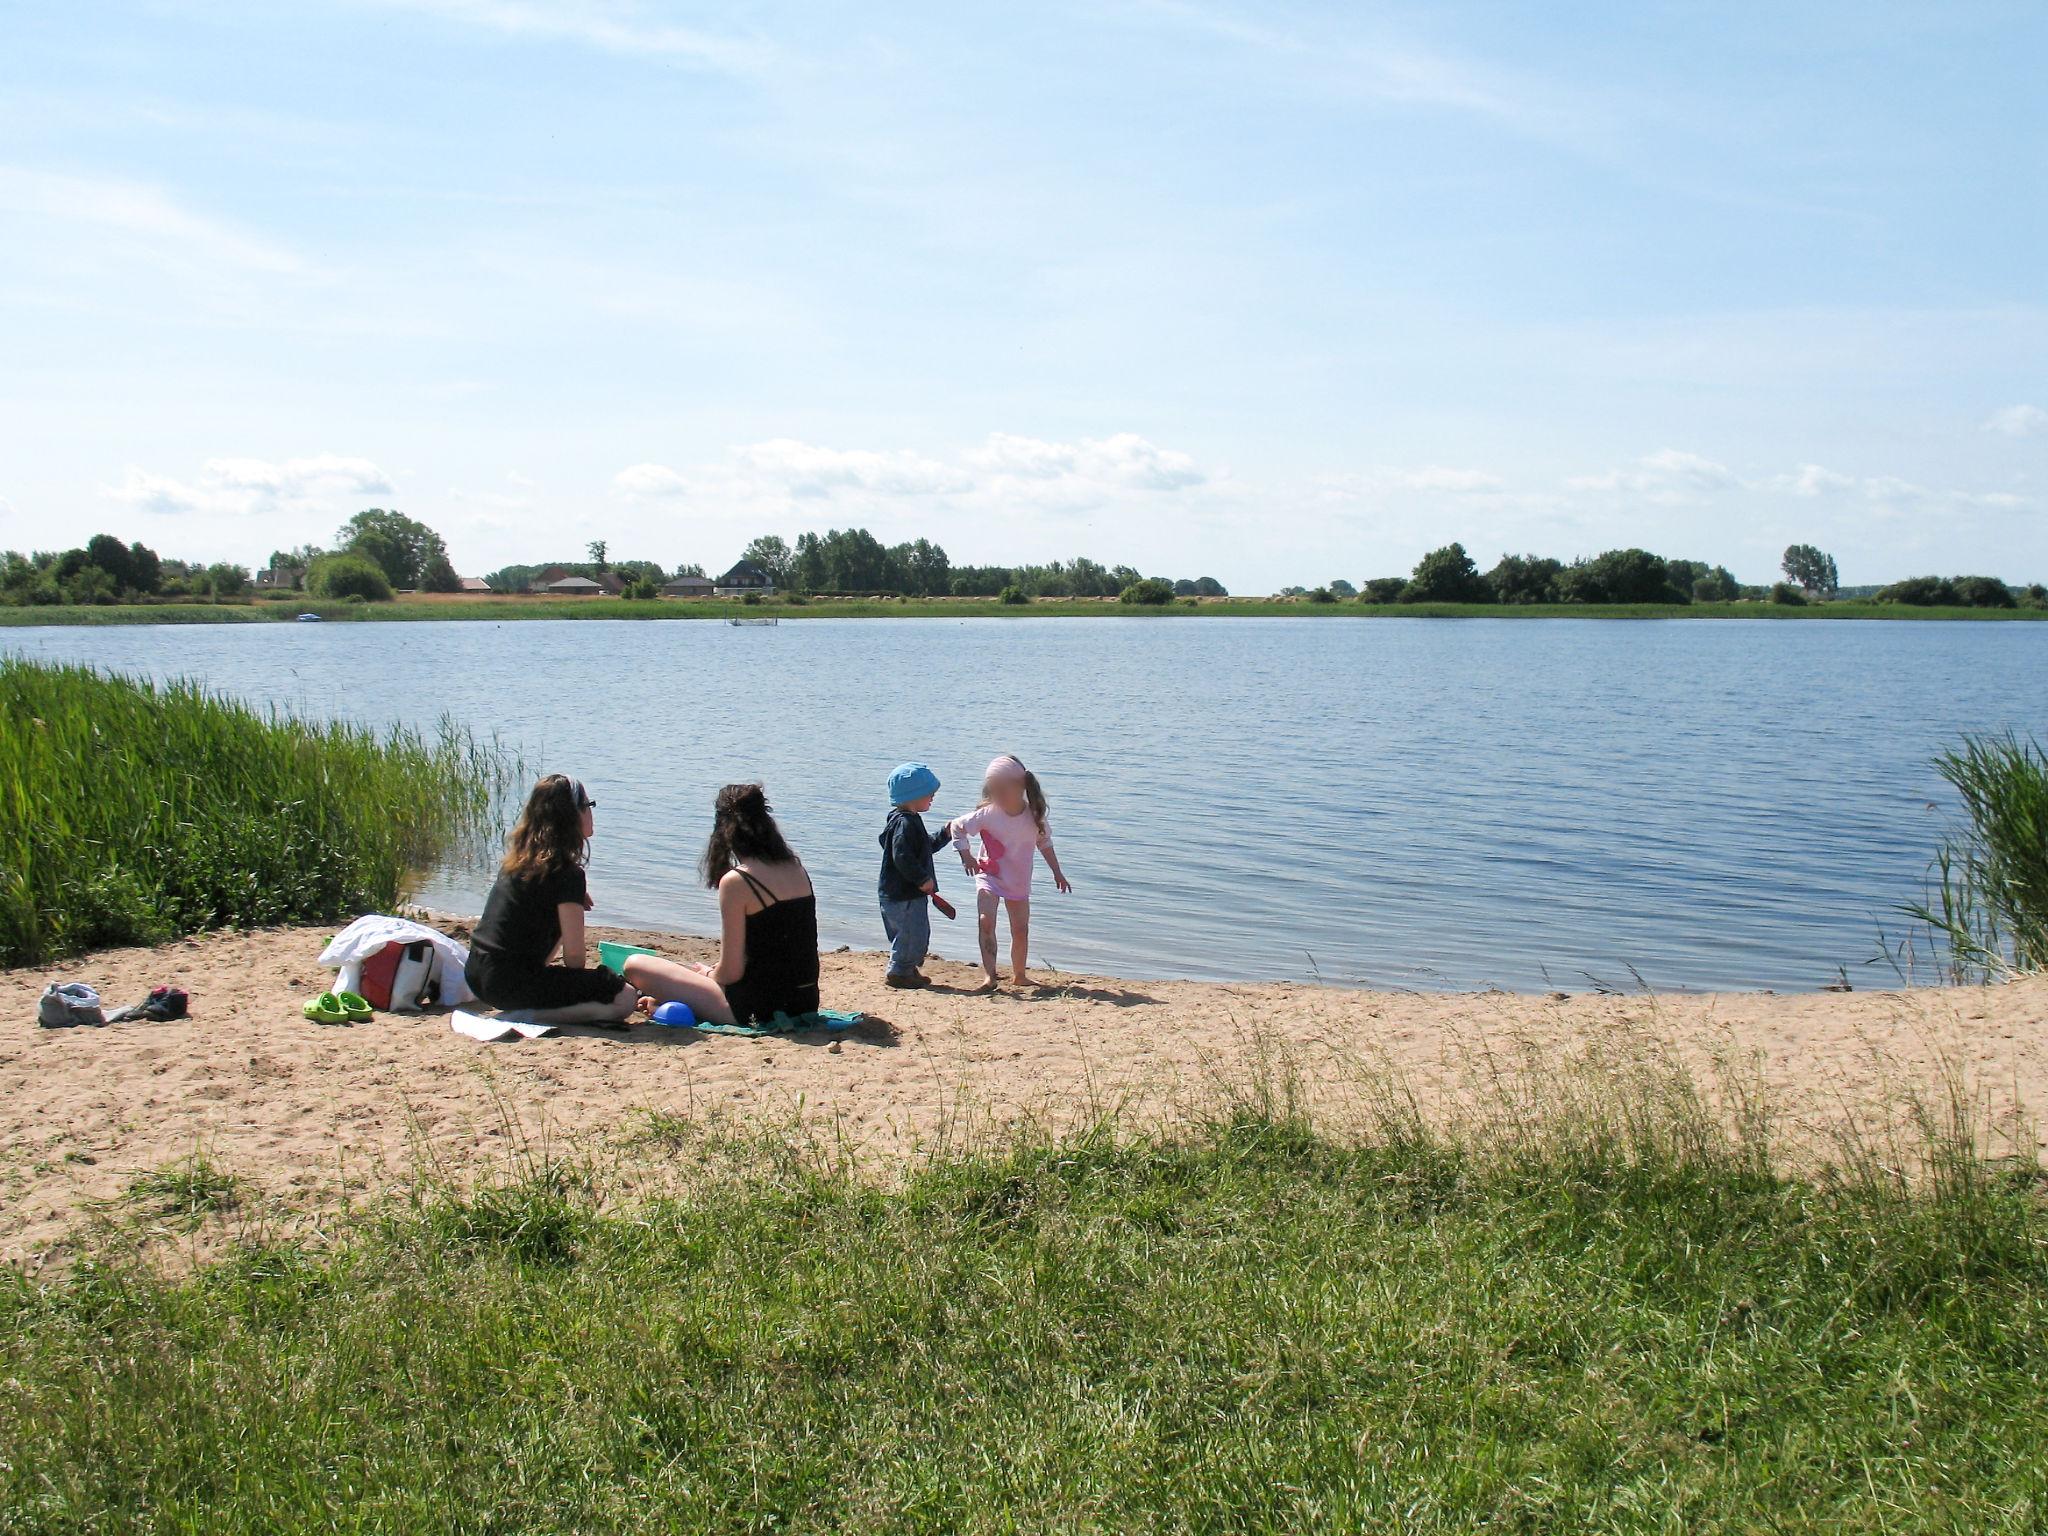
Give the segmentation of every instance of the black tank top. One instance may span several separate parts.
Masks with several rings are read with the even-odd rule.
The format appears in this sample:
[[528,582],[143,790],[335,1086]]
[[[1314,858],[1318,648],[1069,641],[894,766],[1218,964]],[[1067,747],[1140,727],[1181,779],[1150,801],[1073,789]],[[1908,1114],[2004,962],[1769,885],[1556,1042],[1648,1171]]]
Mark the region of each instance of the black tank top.
[[740,979],[724,990],[739,1022],[766,1021],[779,1012],[794,1017],[816,1011],[821,1004],[818,983],[820,971],[814,889],[793,899],[779,900],[745,869],[737,869],[763,907],[745,916],[746,970]]

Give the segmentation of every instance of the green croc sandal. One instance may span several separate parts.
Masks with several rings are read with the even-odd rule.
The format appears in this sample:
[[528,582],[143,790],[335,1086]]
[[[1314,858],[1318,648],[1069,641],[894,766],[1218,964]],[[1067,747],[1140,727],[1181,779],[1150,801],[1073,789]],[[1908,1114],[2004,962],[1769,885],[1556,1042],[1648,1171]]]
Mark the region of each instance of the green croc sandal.
[[373,1018],[374,1010],[364,997],[351,992],[340,992],[333,995],[338,1006],[344,1010],[350,1023],[368,1022]]
[[349,1012],[332,992],[324,992],[307,1001],[301,1009],[304,1016],[313,1022],[330,1025],[347,1023],[351,1021]]

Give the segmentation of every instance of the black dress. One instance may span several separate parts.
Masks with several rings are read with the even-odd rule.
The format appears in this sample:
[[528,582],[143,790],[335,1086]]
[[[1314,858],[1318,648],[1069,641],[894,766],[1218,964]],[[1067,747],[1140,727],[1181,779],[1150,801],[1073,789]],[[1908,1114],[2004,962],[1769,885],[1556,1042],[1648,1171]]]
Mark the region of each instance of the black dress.
[[612,1003],[621,989],[622,977],[607,968],[572,968],[545,963],[561,940],[558,906],[566,903],[582,905],[588,892],[585,873],[579,865],[565,864],[538,876],[497,876],[474,935],[465,974],[470,988],[485,1002],[495,1008],[549,1010],[591,1003]]
[[818,947],[815,894],[810,889],[801,897],[780,901],[746,870],[737,870],[764,907],[745,916],[746,970],[738,980],[723,989],[738,1023],[767,1022],[780,1012],[793,1018],[820,1008]]

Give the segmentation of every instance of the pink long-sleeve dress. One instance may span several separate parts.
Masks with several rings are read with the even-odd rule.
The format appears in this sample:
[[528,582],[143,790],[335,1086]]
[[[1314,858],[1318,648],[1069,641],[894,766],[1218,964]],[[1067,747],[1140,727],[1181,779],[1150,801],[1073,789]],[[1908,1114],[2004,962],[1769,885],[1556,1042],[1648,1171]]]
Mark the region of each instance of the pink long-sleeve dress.
[[1029,900],[1037,853],[1053,849],[1049,826],[1042,829],[1027,808],[1019,815],[1009,815],[993,804],[984,804],[952,821],[953,846],[962,853],[973,854],[972,839],[977,836],[982,840],[981,868],[976,877],[977,888],[1008,900]]

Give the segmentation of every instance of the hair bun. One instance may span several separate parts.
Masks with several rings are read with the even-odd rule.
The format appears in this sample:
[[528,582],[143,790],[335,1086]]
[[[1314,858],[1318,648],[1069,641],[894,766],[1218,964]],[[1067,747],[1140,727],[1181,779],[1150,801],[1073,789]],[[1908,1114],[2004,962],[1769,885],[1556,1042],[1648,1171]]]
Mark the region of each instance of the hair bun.
[[742,812],[764,812],[768,809],[765,788],[760,783],[727,785],[721,792],[719,798],[721,804],[730,810]]

